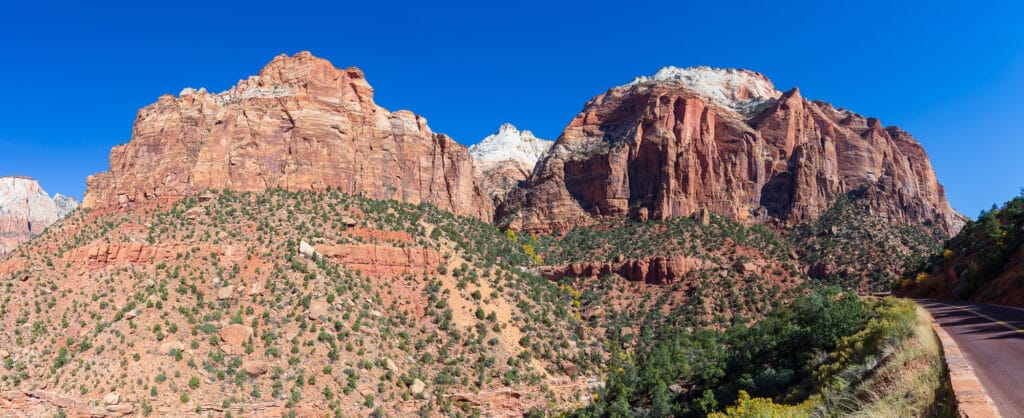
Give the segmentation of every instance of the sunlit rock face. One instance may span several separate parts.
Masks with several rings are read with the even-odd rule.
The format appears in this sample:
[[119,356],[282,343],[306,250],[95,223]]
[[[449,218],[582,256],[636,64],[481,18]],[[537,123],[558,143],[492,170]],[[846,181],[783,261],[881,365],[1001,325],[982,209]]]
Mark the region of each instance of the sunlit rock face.
[[37,180],[29,177],[13,176],[9,177],[0,177],[0,257],[4,256],[20,244],[39,234],[50,225],[66,216],[78,206],[78,202],[74,199],[58,193],[51,197],[40,185]]
[[431,132],[425,119],[408,111],[391,112],[373,103],[373,90],[359,68],[337,69],[329,62],[304,52],[292,56],[280,55],[259,72],[219,95],[187,88],[177,96],[166,95],[138,112],[130,142],[112,149],[110,171],[89,177],[83,207],[120,210],[148,200],[172,200],[213,188],[256,192],[272,188],[295,190],[318,190],[332,188],[377,199],[392,199],[413,203],[427,202],[454,213],[490,220],[494,207],[473,182],[473,162],[466,148],[445,135]]
[[552,146],[555,142],[535,137],[531,131],[518,129],[511,124],[507,123],[501,126],[498,131],[486,137],[482,140],[468,149],[474,160],[477,180],[483,192],[496,201],[500,201],[508,191],[527,178],[532,172],[535,165]]
[[797,88],[780,93],[764,75],[745,70],[725,70],[702,67],[687,69],[668,67],[652,77],[642,77],[593,98],[571,122],[522,188],[510,192],[508,200],[499,206],[497,217],[503,224],[533,232],[549,232],[586,224],[599,217],[632,217],[645,220],[690,215],[703,208],[741,220],[790,226],[818,218],[843,194],[855,193],[867,196],[872,213],[891,221],[931,224],[948,234],[957,232],[965,219],[951,208],[920,143],[897,127],[884,127],[879,120],[803,98]]

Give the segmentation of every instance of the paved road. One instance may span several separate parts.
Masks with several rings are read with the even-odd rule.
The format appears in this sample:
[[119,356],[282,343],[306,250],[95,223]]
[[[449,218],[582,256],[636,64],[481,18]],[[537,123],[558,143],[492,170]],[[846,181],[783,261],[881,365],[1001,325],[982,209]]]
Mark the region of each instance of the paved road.
[[917,300],[955,341],[983,386],[1003,417],[1024,417],[1024,310],[989,304],[924,300]]

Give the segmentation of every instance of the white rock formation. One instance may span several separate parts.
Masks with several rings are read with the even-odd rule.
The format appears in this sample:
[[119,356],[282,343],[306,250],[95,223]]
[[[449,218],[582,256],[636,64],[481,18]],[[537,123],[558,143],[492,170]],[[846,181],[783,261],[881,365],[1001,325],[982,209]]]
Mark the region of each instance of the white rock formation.
[[624,87],[637,84],[654,82],[659,83],[680,83],[710,101],[748,116],[760,108],[760,106],[781,96],[782,92],[776,90],[772,82],[763,74],[743,69],[729,69],[713,68],[705,66],[684,68],[669,66],[661,69],[652,77],[638,77]]
[[68,215],[79,205],[75,199],[55,193],[52,198],[42,189],[37,180],[28,177],[18,176],[0,177],[0,257],[4,256],[17,246],[37,235],[50,225]]
[[519,181],[524,180],[531,174],[535,165],[552,146],[554,141],[537,138],[528,130],[521,131],[508,122],[501,126],[497,132],[486,137],[478,143],[469,148],[469,153],[473,157],[478,181],[485,192],[493,198],[500,198]]

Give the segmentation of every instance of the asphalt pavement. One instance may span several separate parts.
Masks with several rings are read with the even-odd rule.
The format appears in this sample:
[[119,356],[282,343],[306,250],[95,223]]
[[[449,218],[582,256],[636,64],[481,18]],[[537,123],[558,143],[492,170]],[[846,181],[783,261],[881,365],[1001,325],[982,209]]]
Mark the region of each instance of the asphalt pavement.
[[978,303],[925,300],[917,300],[953,339],[1003,417],[1024,417],[1024,309]]

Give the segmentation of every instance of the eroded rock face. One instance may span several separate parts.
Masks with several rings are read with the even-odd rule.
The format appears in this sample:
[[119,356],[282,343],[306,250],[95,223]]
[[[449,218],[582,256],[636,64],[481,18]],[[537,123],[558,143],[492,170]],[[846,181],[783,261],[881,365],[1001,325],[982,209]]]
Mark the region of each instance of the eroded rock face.
[[511,124],[507,123],[501,126],[497,132],[486,137],[478,143],[469,148],[476,170],[476,179],[484,193],[496,201],[500,201],[508,192],[531,174],[535,165],[553,145],[554,141],[537,138],[529,130],[520,130]]
[[547,279],[557,282],[566,277],[594,277],[605,276],[613,273],[632,281],[637,281],[659,285],[676,283],[686,277],[689,272],[709,267],[712,264],[703,259],[681,256],[673,257],[653,257],[641,259],[622,260],[614,262],[583,262],[564,265],[541,267],[540,274]]
[[77,207],[79,203],[74,199],[57,193],[52,197],[45,192],[36,180],[28,177],[14,176],[10,177],[0,177],[0,257],[4,256],[20,244],[39,234],[54,222],[63,218]]
[[705,68],[661,72],[653,78],[641,78],[593,98],[571,122],[521,190],[513,190],[497,211],[500,222],[532,232],[549,232],[586,224],[596,216],[633,217],[640,219],[688,216],[704,208],[744,221],[769,222],[789,226],[816,219],[841,195],[855,192],[869,197],[871,211],[885,219],[933,225],[949,235],[956,232],[966,219],[951,208],[922,147],[909,133],[826,103],[804,99],[796,88],[784,93],[777,92],[765,76],[744,70],[717,70]]
[[412,203],[427,202],[455,213],[490,220],[494,207],[473,182],[473,162],[466,148],[447,136],[431,132],[425,119],[408,111],[391,112],[373,103],[373,91],[359,68],[337,69],[329,62],[304,52],[291,56],[279,55],[256,75],[239,82],[233,89],[217,94],[185,88],[178,97],[166,95],[138,112],[131,140],[111,150],[111,171],[89,177],[83,207],[113,209],[128,208],[144,200],[174,199],[212,189],[260,191],[275,187],[293,190],[321,190],[329,187],[378,199],[393,199]]

